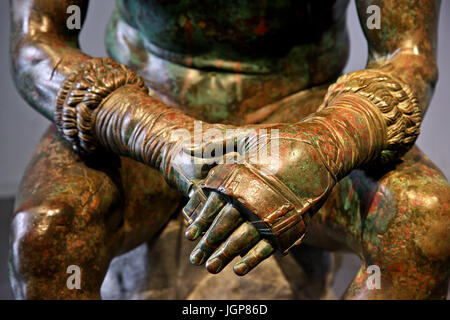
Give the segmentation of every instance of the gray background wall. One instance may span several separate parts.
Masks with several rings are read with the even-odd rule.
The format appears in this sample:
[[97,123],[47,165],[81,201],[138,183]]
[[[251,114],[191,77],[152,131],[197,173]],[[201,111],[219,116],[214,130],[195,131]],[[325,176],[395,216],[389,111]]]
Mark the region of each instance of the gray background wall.
[[[9,32],[9,20],[8,1],[0,0],[0,7],[0,147],[0,299],[7,299],[12,297],[8,286],[6,260],[7,252],[9,217],[12,210],[12,198],[16,191],[24,169],[32,152],[49,122],[28,106],[17,93],[13,85],[9,72],[8,42]],[[438,60],[440,71],[440,77],[433,100],[422,127],[422,133],[417,143],[443,171],[450,179],[450,150],[449,145],[450,129],[448,124],[450,117],[450,0],[442,0],[439,29],[439,45]],[[106,56],[103,40],[106,23],[112,11],[113,5],[113,0],[92,0],[90,6],[86,24],[81,36],[81,46],[84,51],[94,56]],[[348,23],[351,39],[351,52],[349,62],[344,71],[347,72],[364,68],[367,57],[367,46],[360,27],[353,0],[348,10]],[[334,287],[335,291],[338,295],[344,292],[360,265],[360,261],[355,255],[345,254],[342,258],[341,267],[335,280]]]

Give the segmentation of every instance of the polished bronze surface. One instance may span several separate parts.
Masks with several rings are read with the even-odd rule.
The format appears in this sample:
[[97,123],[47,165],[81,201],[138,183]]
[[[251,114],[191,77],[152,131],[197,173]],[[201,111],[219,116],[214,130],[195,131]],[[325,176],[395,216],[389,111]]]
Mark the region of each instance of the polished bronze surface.
[[[11,0],[11,56],[13,77],[19,92],[33,108],[55,123],[47,131],[33,155],[22,180],[11,228],[10,270],[12,286],[17,299],[99,299],[103,279],[106,297],[114,290],[129,298],[236,298],[232,293],[216,291],[219,279],[238,285],[243,299],[262,290],[271,293],[264,298],[304,298],[296,267],[306,266],[309,255],[326,265],[320,250],[349,250],[359,255],[364,263],[344,296],[349,299],[420,299],[445,297],[450,273],[450,188],[444,176],[414,144],[437,81],[436,40],[439,0],[357,1],[358,12],[369,47],[369,59],[364,70],[341,76],[349,46],[345,22],[346,0],[308,1],[203,1],[119,0],[107,28],[106,43],[110,58],[91,58],[78,49],[79,30],[66,28],[67,6],[78,5],[84,20],[89,1]],[[136,272],[123,277],[127,252],[136,256],[142,247],[150,258],[141,275]],[[66,287],[67,267],[74,264],[82,269],[82,286],[78,291]],[[367,266],[378,265],[382,274],[380,290],[367,287]],[[380,8],[381,28],[368,28],[366,11],[371,4]],[[320,277],[311,276],[309,280],[320,283],[309,297],[323,297],[326,273],[333,268],[323,268]],[[250,156],[275,147],[279,152],[276,162]],[[229,280],[225,266],[238,256],[233,269],[240,279]],[[191,240],[201,239],[193,249],[178,239],[181,233]],[[182,207],[189,226],[182,226],[176,216]],[[189,259],[193,264],[206,265],[207,270],[183,265]],[[110,286],[113,274],[121,280]],[[285,253],[286,257],[273,257],[274,252]],[[227,150],[223,156],[210,150]]]

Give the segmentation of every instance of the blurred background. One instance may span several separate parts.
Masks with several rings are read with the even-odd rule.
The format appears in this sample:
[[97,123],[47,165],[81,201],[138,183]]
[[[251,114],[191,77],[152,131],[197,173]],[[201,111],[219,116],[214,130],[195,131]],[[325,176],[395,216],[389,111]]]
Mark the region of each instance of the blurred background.
[[[9,71],[9,10],[8,1],[0,1],[0,65],[2,71],[0,75],[0,192],[0,299],[11,299],[12,295],[9,286],[7,266],[9,221],[13,208],[14,197],[24,170],[35,147],[49,122],[25,103],[15,90]],[[422,132],[418,140],[418,145],[445,174],[450,179],[450,149],[449,145],[450,129],[450,1],[446,0],[441,3],[438,50],[439,79],[432,102],[422,126]],[[84,51],[93,56],[106,56],[103,41],[106,24],[112,12],[114,0],[90,1],[87,20],[81,35],[81,46]],[[344,73],[364,68],[367,57],[367,46],[358,19],[354,3],[352,0],[347,13],[351,44],[350,57]],[[339,254],[339,260],[341,266],[334,283],[334,290],[338,297],[344,292],[356,273],[361,263],[357,256],[350,254]]]

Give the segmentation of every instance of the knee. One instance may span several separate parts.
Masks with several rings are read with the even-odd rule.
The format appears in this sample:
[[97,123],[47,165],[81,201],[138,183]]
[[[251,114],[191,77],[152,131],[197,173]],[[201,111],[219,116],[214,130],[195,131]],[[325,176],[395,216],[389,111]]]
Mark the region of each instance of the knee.
[[12,270],[24,277],[32,273],[34,276],[55,271],[53,269],[57,267],[57,263],[50,263],[60,257],[61,247],[65,246],[65,240],[70,231],[73,218],[73,208],[66,205],[60,205],[53,203],[44,203],[40,205],[28,208],[20,209],[15,213],[11,224],[10,235],[10,263]]
[[70,228],[72,216],[73,208],[63,205],[58,205],[54,203],[43,203],[40,205],[27,208],[23,207],[16,211],[13,217],[10,228],[10,253],[9,258],[10,280],[12,289],[16,298],[23,299],[29,297],[30,291],[37,279],[50,279],[54,274],[58,272],[62,265],[60,248],[64,246],[65,238]]
[[416,187],[411,187],[406,190],[404,195],[407,202],[408,206],[412,212],[419,214],[431,216],[440,215],[442,214],[447,215],[449,214],[450,206],[450,186],[441,184],[436,186],[432,185]]
[[439,186],[429,186],[425,188],[411,188],[406,191],[407,206],[401,206],[407,215],[414,232],[413,240],[416,246],[422,253],[426,257],[430,260],[436,261],[438,260],[443,261],[449,258],[450,252],[450,235],[448,231],[450,230],[450,185],[441,185]]

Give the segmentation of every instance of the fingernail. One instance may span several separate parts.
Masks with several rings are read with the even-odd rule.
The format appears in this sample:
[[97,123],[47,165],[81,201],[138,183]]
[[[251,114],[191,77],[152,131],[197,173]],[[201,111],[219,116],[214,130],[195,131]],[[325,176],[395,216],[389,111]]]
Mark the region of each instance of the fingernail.
[[200,265],[204,262],[205,254],[201,249],[198,249],[191,253],[190,257],[190,261],[191,263],[196,265]]
[[195,225],[190,225],[192,226],[188,227],[185,233],[185,237],[190,240],[194,240],[198,237],[199,233],[199,228]]
[[233,269],[236,274],[241,276],[246,274],[248,271],[248,265],[242,262],[241,262],[237,264],[236,264]]
[[207,270],[211,273],[217,273],[221,271],[222,269],[222,263],[221,259],[217,258],[213,258],[215,259],[209,260],[207,261],[206,266]]

